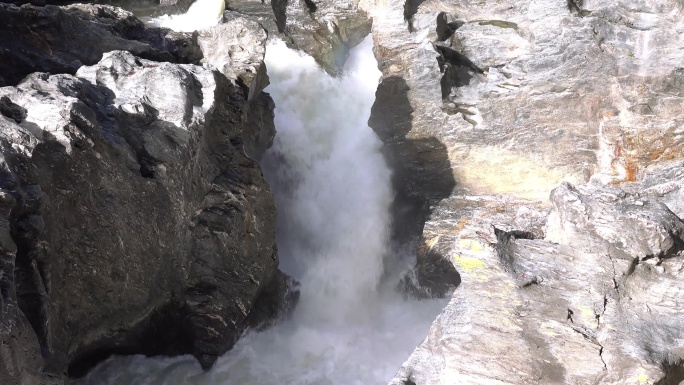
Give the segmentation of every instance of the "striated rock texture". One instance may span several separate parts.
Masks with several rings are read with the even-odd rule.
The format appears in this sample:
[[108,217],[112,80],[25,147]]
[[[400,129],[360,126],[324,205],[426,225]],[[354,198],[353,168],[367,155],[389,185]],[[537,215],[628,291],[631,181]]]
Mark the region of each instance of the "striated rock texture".
[[[37,49],[34,41],[28,39],[22,49],[3,51],[13,58],[29,52],[39,59],[26,61],[31,64],[57,63],[51,73],[32,73],[14,87],[0,87],[0,339],[0,384],[65,384],[68,375],[78,375],[108,354],[193,354],[206,369],[232,345],[245,328],[268,322],[298,299],[290,278],[279,272],[275,236],[275,203],[256,161],[274,138],[273,101],[262,89],[268,81],[262,66],[266,33],[258,24],[242,18],[196,35],[176,34],[181,40],[190,41],[204,66],[147,60],[135,54],[163,60],[179,52],[127,39],[121,28],[140,23],[127,13],[107,6],[75,5],[67,8],[2,6],[0,16],[40,14],[35,36],[49,36],[56,24],[118,32],[113,45],[90,51],[91,45],[72,52],[73,41],[58,43],[56,36],[43,47],[50,55]],[[82,62],[97,60],[95,65],[70,69],[61,66],[67,57]],[[220,52],[205,44],[205,39],[220,39],[231,35]],[[168,30],[142,28],[143,32],[155,31],[168,37]],[[141,47],[135,53],[107,49]],[[242,46],[249,46],[251,54],[238,56]]]
[[403,366],[391,384],[677,384],[684,380],[684,313],[681,308],[684,213],[682,199],[684,168],[682,33],[684,9],[679,1],[478,1],[367,1],[360,4],[373,18],[374,49],[384,75],[369,123],[386,143],[385,152],[392,167],[398,194],[394,209],[397,240],[406,235],[418,237],[416,272],[406,288],[421,296],[453,291],[452,300],[432,326],[428,336]]
[[453,383],[492,384],[678,384],[682,379],[682,320],[681,303],[684,223],[681,210],[673,212],[665,202],[681,199],[681,188],[671,189],[672,184],[684,184],[684,164],[680,161],[652,170],[648,181],[621,186],[590,184],[579,188],[565,182],[551,192],[551,211],[544,205],[509,197],[473,199],[455,196],[444,200],[426,226],[426,234],[442,233],[435,248],[452,260],[463,280],[448,305],[432,326],[427,338],[403,366],[391,384],[442,384]]

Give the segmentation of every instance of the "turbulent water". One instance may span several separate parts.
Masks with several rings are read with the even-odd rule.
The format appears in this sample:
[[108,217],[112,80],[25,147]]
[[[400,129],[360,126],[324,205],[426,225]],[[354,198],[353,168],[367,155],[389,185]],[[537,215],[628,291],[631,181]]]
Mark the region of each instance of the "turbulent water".
[[175,15],[165,15],[155,18],[146,21],[156,26],[168,28],[181,32],[192,32],[196,30],[216,25],[222,17],[225,6],[224,1],[210,0],[196,0],[189,8],[186,13]]
[[408,301],[394,290],[400,276],[387,273],[382,261],[396,259],[388,253],[390,217],[389,206],[393,196],[390,186],[390,174],[380,152],[381,142],[366,124],[380,75],[373,55],[371,38],[367,38],[351,55],[343,78],[331,78],[310,57],[290,50],[281,42],[271,42],[267,48],[266,61],[271,84],[268,88],[276,104],[276,139],[262,161],[264,173],[273,189],[278,209],[278,240],[281,269],[301,281],[301,299],[291,318],[266,331],[249,333],[209,371],[203,372],[194,358],[188,356],[172,358],[114,357],[99,365],[78,384],[219,385],[326,385],[385,384],[426,334],[430,323],[444,305],[444,301]]

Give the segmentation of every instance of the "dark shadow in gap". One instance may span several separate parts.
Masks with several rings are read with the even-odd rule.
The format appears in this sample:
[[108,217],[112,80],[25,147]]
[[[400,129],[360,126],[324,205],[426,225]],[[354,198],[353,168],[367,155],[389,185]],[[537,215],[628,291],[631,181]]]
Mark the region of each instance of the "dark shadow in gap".
[[448,294],[460,284],[460,276],[449,260],[434,250],[419,251],[424,224],[431,214],[431,207],[450,196],[456,184],[451,167],[446,146],[436,137],[413,139],[407,137],[412,128],[412,117],[413,109],[408,98],[409,87],[403,78],[394,76],[384,79],[378,87],[375,102],[372,108],[369,125],[378,135],[384,143],[383,152],[388,165],[392,171],[392,184],[396,195],[391,209],[393,218],[392,241],[399,249],[408,248],[417,255],[416,265],[413,271],[402,280],[401,286],[407,293],[419,298],[442,297]]
[[684,364],[681,359],[674,362],[666,362],[663,364],[663,368],[666,374],[662,379],[655,383],[655,385],[677,385],[684,381]]
[[440,12],[437,17],[436,21],[436,25],[437,41],[445,41],[451,37],[455,32],[459,28],[465,24],[465,22],[460,20],[454,19],[452,15],[448,15],[444,12]]
[[414,32],[413,21],[413,16],[416,14],[419,7],[425,0],[405,0],[404,7],[404,11],[403,13],[404,19],[408,24],[408,32]]

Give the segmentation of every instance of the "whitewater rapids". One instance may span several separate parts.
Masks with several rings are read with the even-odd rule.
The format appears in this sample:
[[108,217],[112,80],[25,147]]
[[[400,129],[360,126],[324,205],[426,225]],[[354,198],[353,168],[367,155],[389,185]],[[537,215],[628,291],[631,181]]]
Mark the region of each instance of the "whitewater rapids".
[[380,75],[372,51],[372,41],[370,37],[353,50],[342,77],[333,79],[311,57],[289,49],[280,41],[273,41],[267,46],[266,62],[271,83],[267,90],[275,100],[277,133],[273,146],[262,159],[264,174],[272,187],[278,208],[278,241],[281,269],[301,282],[301,297],[292,317],[265,331],[248,333],[208,371],[204,373],[193,357],[147,358],[142,356],[114,357],[100,364],[76,384],[204,385],[367,385],[387,383],[426,334],[429,326],[446,302],[442,300],[421,301],[407,300],[394,290],[401,274],[387,274],[383,262],[395,258],[389,254],[390,205],[393,198],[389,171],[380,151],[381,143],[367,123]]

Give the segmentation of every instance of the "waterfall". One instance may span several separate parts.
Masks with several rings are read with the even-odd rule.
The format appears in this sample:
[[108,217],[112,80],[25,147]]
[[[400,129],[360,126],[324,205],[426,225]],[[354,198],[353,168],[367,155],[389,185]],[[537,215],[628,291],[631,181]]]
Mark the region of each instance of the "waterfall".
[[225,8],[225,4],[224,0],[196,0],[189,8],[186,13],[175,15],[163,15],[156,18],[146,19],[147,22],[155,26],[169,28],[181,32],[191,32],[216,25],[222,18]]
[[366,124],[380,75],[371,51],[371,40],[367,39],[351,59],[346,69],[347,75],[340,79],[327,76],[310,57],[290,50],[281,42],[271,43],[267,49],[266,63],[273,86],[268,89],[275,101],[277,134],[272,149],[266,154],[263,164],[265,176],[273,187],[279,212],[278,243],[284,270],[302,281],[300,312],[308,317],[322,318],[329,322],[343,323],[360,312],[365,304],[362,300],[376,295],[389,239],[389,206],[393,198],[390,186],[390,173],[380,152],[381,142]]
[[208,371],[203,372],[193,357],[147,358],[142,356],[114,357],[102,363],[77,383],[82,384],[220,385],[378,385],[387,383],[427,333],[429,325],[445,304],[445,300],[408,300],[394,290],[400,276],[384,273],[383,262],[389,251],[390,204],[393,197],[389,171],[380,152],[381,142],[367,124],[380,74],[372,52],[372,41],[370,37],[353,50],[342,78],[333,78],[320,68],[311,57],[289,49],[280,41],[271,41],[267,47],[266,62],[271,83],[267,90],[275,100],[277,133],[273,147],[263,156],[264,175],[272,186],[278,209],[278,240],[281,268],[301,282],[300,302],[290,318],[265,331],[248,333]]

